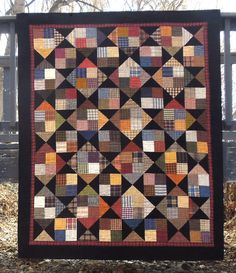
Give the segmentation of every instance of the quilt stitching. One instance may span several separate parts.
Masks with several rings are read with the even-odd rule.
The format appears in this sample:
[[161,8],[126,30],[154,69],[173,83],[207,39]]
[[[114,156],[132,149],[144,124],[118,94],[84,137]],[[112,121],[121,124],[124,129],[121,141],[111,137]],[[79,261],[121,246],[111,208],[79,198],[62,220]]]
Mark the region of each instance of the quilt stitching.
[[144,245],[151,243],[163,245],[210,245],[213,241],[210,178],[207,108],[206,50],[204,37],[205,25],[177,26],[165,24],[166,25],[134,26],[60,27],[53,26],[32,27],[32,38],[34,65],[33,69],[34,95],[34,137],[36,142],[34,162],[34,191],[32,243],[47,243],[51,242],[60,243],[75,242],[79,244],[85,242],[119,244],[126,243]]

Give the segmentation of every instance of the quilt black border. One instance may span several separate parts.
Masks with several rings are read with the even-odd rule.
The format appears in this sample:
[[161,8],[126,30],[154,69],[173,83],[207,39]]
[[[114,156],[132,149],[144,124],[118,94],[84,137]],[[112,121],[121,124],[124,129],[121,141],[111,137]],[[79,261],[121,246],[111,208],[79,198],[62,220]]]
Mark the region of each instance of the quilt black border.
[[[19,105],[19,200],[18,227],[18,255],[22,258],[78,258],[101,259],[121,259],[130,260],[134,259],[149,260],[202,260],[223,259],[224,248],[223,247],[223,181],[222,158],[222,138],[221,115],[220,50],[219,32],[220,30],[220,14],[219,10],[212,10],[210,11],[171,11],[117,12],[113,12],[69,14],[19,14],[16,21],[17,33],[20,41],[19,46],[18,61],[19,91],[18,101]],[[63,246],[59,245],[55,246],[29,245],[29,235],[31,180],[31,117],[30,113],[31,97],[30,49],[29,34],[29,25],[46,24],[69,24],[134,23],[141,23],[174,22],[178,23],[185,22],[208,22],[208,46],[210,49],[208,53],[209,65],[210,98],[212,153],[212,163],[214,187],[214,247],[186,247],[150,246],[146,247],[124,246]]]

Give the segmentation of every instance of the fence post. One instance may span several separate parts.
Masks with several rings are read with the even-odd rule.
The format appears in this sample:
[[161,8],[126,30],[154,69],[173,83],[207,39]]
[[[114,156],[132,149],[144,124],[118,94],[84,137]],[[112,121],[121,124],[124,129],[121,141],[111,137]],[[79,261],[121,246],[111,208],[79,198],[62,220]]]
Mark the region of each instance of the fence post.
[[231,128],[232,122],[232,68],[231,61],[230,42],[230,18],[226,18],[225,20],[224,39],[224,66],[225,86],[225,116],[225,120],[227,127],[227,128]]
[[13,127],[15,126],[16,118],[16,56],[15,51],[16,47],[15,42],[16,42],[15,35],[15,24],[16,23],[12,22],[10,24],[10,103],[11,107],[10,116],[10,126]]

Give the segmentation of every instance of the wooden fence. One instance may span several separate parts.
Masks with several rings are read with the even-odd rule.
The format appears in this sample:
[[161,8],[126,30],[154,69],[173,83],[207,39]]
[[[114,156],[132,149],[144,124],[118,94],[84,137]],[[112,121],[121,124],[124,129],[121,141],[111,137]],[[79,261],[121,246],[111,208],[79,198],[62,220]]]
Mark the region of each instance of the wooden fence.
[[[8,54],[6,55],[0,52],[0,182],[5,181],[18,181],[18,141],[17,90],[17,45],[15,31],[15,16],[4,16],[0,18],[0,36],[1,34],[0,44],[8,41]],[[222,72],[222,89],[223,97],[222,101],[223,111],[223,148],[224,158],[223,162],[224,168],[224,181],[236,180],[236,50],[234,51],[236,47],[236,13],[222,13],[221,19],[222,27],[222,50],[221,54]],[[235,74],[233,76],[233,70]]]

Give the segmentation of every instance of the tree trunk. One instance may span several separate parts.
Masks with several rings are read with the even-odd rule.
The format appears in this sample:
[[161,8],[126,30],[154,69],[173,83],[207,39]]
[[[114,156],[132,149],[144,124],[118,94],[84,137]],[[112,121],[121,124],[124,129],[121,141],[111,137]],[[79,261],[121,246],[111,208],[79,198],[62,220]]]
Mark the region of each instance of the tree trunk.
[[14,5],[14,6],[13,10],[14,14],[23,13],[25,12],[25,1],[23,0],[15,0]]
[[[25,1],[23,0],[15,0],[13,6],[11,8],[11,15],[15,15],[19,13],[24,13],[25,11]],[[7,40],[5,51],[5,54],[3,55],[10,55],[10,38],[8,35]]]

